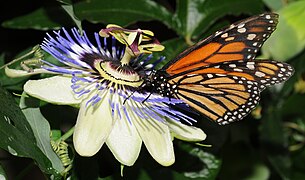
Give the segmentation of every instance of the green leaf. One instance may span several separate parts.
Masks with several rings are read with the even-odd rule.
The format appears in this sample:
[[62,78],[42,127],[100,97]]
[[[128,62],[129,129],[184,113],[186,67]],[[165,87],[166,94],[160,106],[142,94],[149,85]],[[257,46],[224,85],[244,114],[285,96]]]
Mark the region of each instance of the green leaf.
[[5,170],[3,169],[1,163],[0,165],[0,180],[6,180],[7,178],[7,176]]
[[305,25],[304,21],[305,17],[305,1],[298,1],[290,4],[282,9],[278,12],[280,17],[279,22],[277,29],[273,34],[266,42],[262,48],[263,55],[268,58],[272,57],[273,58],[279,60],[285,61],[293,57],[301,52],[305,47]]
[[167,25],[172,24],[172,15],[167,9],[153,1],[149,0],[130,0],[126,1],[116,0],[102,0],[104,1],[96,0],[92,0],[90,1],[83,1],[75,4],[74,6],[75,10],[75,14],[81,19],[96,23],[98,22],[109,23],[114,23],[123,26],[125,26],[134,22],[139,21],[158,20],[162,22]]
[[43,30],[58,29],[63,26],[69,26],[73,25],[71,19],[66,13],[60,6],[50,6],[52,7],[48,7],[48,9],[40,8],[28,14],[11,19],[3,22],[1,26],[8,28],[23,29],[27,29],[31,28],[32,29]]
[[60,139],[62,135],[61,130],[52,130],[51,133],[51,138],[54,142],[55,141]]
[[275,0],[263,0],[263,1],[268,7],[274,11],[281,9],[285,4],[286,2],[287,4],[287,1]]
[[292,175],[291,179],[295,179],[296,180],[301,179],[305,179],[304,169],[303,171],[301,170],[295,170]]
[[175,28],[179,35],[183,36],[187,39],[196,38],[204,32],[208,30],[209,27],[213,24],[220,18],[228,14],[233,15],[239,15],[243,13],[250,14],[256,14],[263,11],[263,5],[260,1],[254,0],[229,0],[231,1],[223,0],[197,0],[191,1],[177,0],[177,10],[175,16],[179,22]]
[[260,163],[256,163],[255,165],[254,163],[252,169],[253,167],[251,174],[245,179],[248,180],[256,180],[258,179],[263,180],[267,180],[270,176],[270,171],[267,167],[266,165]]
[[11,95],[0,86],[0,135],[1,139],[0,143],[0,147],[5,150],[9,152],[13,155],[21,157],[26,157],[34,159],[36,163],[37,163],[41,170],[47,174],[52,174],[56,178],[60,177],[59,173],[53,168],[50,161],[43,153],[36,144],[35,137],[31,128],[25,117]]
[[305,95],[303,94],[294,94],[290,96],[285,100],[285,101],[283,105],[282,112],[283,113],[287,114],[285,115],[290,115],[292,114],[305,117],[305,113],[304,108],[303,106],[296,106],[296,104],[301,104],[305,102]]
[[40,101],[31,97],[25,98],[26,94],[24,92],[20,100],[20,107],[22,111],[26,117],[33,131],[34,135],[36,139],[37,145],[41,150],[48,158],[51,162],[54,169],[55,169],[59,172],[63,172],[64,168],[61,161],[58,157],[54,152],[51,146],[50,141],[51,141],[50,134],[50,126],[48,122],[43,116],[40,111],[39,107]]
[[305,157],[305,150],[303,147],[301,150],[294,153],[291,153],[291,155],[293,159],[292,175],[291,179],[295,179],[296,180],[301,179],[305,179],[305,169],[304,165]]
[[221,167],[222,162],[219,158],[212,154],[203,150],[202,148],[195,147],[192,145],[185,143],[180,142],[182,143],[178,143],[179,147],[184,152],[188,154],[183,156],[185,157],[189,157],[181,160],[177,158],[177,164],[180,161],[183,161],[179,163],[183,165],[185,167],[191,167],[186,170],[184,170],[183,174],[185,178],[192,179],[199,179],[210,180],[215,179]]
[[[30,77],[28,77],[12,78],[7,76],[5,72],[5,68],[1,69],[0,70],[0,85],[5,88],[11,90],[15,90],[22,91],[24,82]],[[4,55],[3,53],[1,56],[0,54],[0,67],[1,67],[5,64]],[[17,67],[20,65],[17,63],[14,64],[9,67],[12,67],[17,69],[19,69],[15,67]],[[19,54],[22,54],[26,52],[28,52],[28,50],[26,50]],[[19,68],[20,70],[20,67]]]
[[281,177],[284,180],[289,180],[290,178],[291,163],[291,159],[289,158],[288,154],[284,155],[282,154],[279,154],[275,155],[270,155],[268,158],[272,165]]
[[272,102],[275,104],[269,106],[262,120],[260,137],[266,155],[271,164],[276,171],[281,177],[283,179],[289,179],[291,166],[291,160],[288,153],[287,146],[284,145],[286,145],[288,140],[285,136],[283,127],[282,125],[281,112],[277,109],[276,102]]
[[210,153],[206,152],[201,149],[197,148],[194,148],[191,152],[190,150],[190,154],[195,156],[199,158],[203,164],[205,164],[204,168],[199,171],[189,172],[185,172],[184,175],[189,178],[211,179],[215,179],[217,175],[221,165],[221,161],[214,155]]
[[78,28],[81,32],[83,31],[82,28],[81,22],[76,16],[74,13],[74,9],[73,6],[70,1],[66,0],[67,1],[60,0],[56,0],[61,3],[62,3],[61,7],[66,11],[75,23]]

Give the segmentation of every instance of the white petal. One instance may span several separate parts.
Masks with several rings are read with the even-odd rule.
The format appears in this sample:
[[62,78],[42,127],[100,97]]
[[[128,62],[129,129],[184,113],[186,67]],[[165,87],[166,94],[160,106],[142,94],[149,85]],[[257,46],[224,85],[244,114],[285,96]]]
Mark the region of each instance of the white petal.
[[149,152],[155,160],[159,163],[164,166],[168,166],[172,165],[175,161],[175,159],[172,140],[171,137],[170,132],[167,125],[163,123],[156,120],[150,119],[141,119],[138,117],[133,120],[133,121],[145,145]]
[[122,119],[118,119],[115,124],[106,142],[107,146],[108,146],[115,157],[120,163],[128,166],[132,166],[138,158],[141,148],[142,141],[134,125],[129,123],[124,115],[123,117],[122,115]]
[[173,120],[169,120],[168,118],[168,124],[169,128],[175,137],[182,140],[189,141],[202,141],[206,139],[206,134],[200,129],[193,126],[191,126],[185,125],[179,122]]
[[102,146],[106,140],[114,124],[114,122],[112,118],[111,109],[109,102],[110,92],[108,92],[101,101],[101,104],[98,106],[94,106],[88,105],[86,108],[86,102],[88,101],[83,101],[81,104],[73,136],[73,141],[75,149],[80,156],[92,156],[96,154]]
[[48,102],[56,104],[63,104],[68,105],[79,104],[80,100],[75,98],[71,88],[71,77],[55,76],[54,77],[37,80],[30,80],[25,83],[24,87],[24,91],[30,95]]

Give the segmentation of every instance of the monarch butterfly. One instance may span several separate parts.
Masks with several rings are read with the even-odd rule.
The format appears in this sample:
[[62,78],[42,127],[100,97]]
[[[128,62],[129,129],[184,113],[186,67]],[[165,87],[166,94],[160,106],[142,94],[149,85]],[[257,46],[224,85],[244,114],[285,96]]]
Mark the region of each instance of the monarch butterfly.
[[153,72],[146,81],[146,85],[153,88],[153,91],[167,97],[180,99],[190,106],[218,124],[223,125],[243,119],[251,110],[255,108],[259,101],[261,92],[268,86],[286,81],[293,74],[294,70],[289,64],[268,60],[254,60],[257,53],[265,41],[276,28],[278,21],[278,15],[274,13],[264,13],[235,23],[226,28],[220,30],[189,48],[184,51],[159,70]]

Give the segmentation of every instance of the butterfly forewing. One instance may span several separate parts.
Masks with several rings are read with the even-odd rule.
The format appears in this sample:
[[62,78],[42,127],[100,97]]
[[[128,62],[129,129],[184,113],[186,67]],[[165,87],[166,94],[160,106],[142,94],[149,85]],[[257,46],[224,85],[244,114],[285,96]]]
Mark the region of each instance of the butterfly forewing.
[[207,66],[216,63],[240,60],[250,60],[255,58],[256,54],[263,43],[271,34],[275,29],[278,22],[278,15],[273,13],[267,13],[257,16],[251,17],[245,20],[235,23],[228,27],[222,30],[217,31],[212,35],[196,44],[179,55],[173,60],[163,67],[163,68],[168,74],[173,75],[186,72],[195,68]]

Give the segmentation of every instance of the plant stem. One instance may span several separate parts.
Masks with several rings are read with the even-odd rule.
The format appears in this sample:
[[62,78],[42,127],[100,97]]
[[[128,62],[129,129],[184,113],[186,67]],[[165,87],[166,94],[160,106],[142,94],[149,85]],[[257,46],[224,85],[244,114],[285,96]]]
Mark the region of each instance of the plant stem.
[[35,53],[35,51],[40,47],[35,46],[31,51],[20,57],[15,59],[8,63],[0,67],[0,70],[5,67],[10,65],[16,62],[21,60],[22,59],[23,59],[28,56],[34,53]]
[[64,141],[70,137],[71,135],[72,137],[75,127],[73,127],[65,133],[59,140]]
[[121,60],[121,64],[124,65],[128,65],[132,57],[128,52],[127,48],[129,47],[126,47],[126,49],[122,59]]

